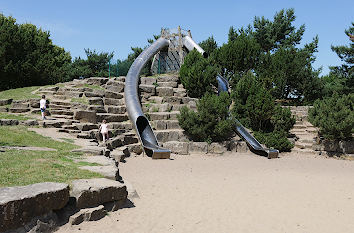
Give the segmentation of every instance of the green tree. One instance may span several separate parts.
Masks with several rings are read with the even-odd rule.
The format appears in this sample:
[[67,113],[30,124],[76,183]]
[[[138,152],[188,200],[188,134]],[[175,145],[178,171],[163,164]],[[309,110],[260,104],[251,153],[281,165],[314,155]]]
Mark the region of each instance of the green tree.
[[218,68],[211,64],[210,59],[206,59],[198,52],[194,49],[185,57],[184,62],[180,70],[180,78],[181,82],[186,89],[189,96],[192,97],[199,98],[203,96],[207,92],[212,92],[214,87],[217,85],[216,76],[218,72]]
[[218,46],[214,38],[212,37],[214,36],[212,36],[207,39],[199,43],[200,47],[203,48],[204,51],[209,55],[211,55],[218,47]]
[[0,85],[0,90],[35,85],[53,84],[62,81],[67,80],[69,67],[71,60],[70,54],[63,49],[53,44],[50,38],[50,33],[37,28],[35,25],[29,24],[17,24],[15,19],[11,17],[6,17],[0,13]]
[[354,85],[354,70],[353,66],[354,62],[354,24],[352,21],[352,26],[348,28],[350,29],[345,30],[345,34],[348,36],[351,41],[349,46],[331,46],[332,51],[336,53],[343,63],[341,66],[336,66],[330,67],[331,73],[331,75],[336,75],[340,80],[341,78],[344,82],[345,87],[343,91],[347,93],[353,93]]

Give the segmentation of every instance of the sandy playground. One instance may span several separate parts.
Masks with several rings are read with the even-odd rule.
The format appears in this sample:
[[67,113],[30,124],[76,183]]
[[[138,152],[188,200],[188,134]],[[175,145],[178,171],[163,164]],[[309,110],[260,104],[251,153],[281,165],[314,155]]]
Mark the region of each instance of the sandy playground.
[[311,155],[284,154],[278,159],[269,160],[251,153],[239,154],[234,153],[221,156],[194,155],[190,156],[172,156],[172,160],[152,160],[146,157],[127,158],[127,163],[120,164],[121,175],[133,185],[140,197],[132,199],[134,207],[121,209],[96,222],[85,222],[77,226],[63,225],[58,232],[119,232],[140,233],[153,232],[157,233],[174,232],[216,232],[220,233],[225,232],[322,232],[354,232],[354,161],[348,161]]

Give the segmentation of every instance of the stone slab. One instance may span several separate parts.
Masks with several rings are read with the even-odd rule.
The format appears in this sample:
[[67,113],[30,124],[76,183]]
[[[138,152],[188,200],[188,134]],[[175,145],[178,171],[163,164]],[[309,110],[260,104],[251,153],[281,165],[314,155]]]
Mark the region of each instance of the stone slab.
[[69,199],[69,188],[68,184],[60,183],[46,182],[44,183],[40,183],[24,186],[0,188],[0,227],[1,231],[17,228],[22,226],[28,222],[33,218],[47,213],[53,210],[57,210],[63,208],[67,203]]
[[94,179],[86,179],[74,180],[72,183],[72,189],[70,193],[71,197],[75,198],[76,204],[75,202],[77,208],[85,208],[97,206],[107,202],[117,201],[122,200],[126,200],[128,195],[127,190],[125,185],[119,182],[115,181],[105,178],[96,178]]

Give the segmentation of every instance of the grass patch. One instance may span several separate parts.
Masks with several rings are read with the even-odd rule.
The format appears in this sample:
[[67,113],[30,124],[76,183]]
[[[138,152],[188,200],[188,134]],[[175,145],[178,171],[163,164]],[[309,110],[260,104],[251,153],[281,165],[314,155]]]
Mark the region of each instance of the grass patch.
[[41,182],[59,182],[70,183],[70,180],[97,177],[103,177],[96,173],[79,169],[78,167],[85,165],[93,166],[95,164],[84,162],[75,162],[74,159],[79,159],[83,154],[71,152],[72,149],[78,148],[78,146],[65,142],[59,142],[27,130],[27,128],[23,126],[0,126],[0,146],[25,146],[46,147],[55,149],[58,151],[35,151],[9,150],[4,152],[0,152],[0,186],[7,186],[26,185]]
[[65,138],[58,138],[66,142],[70,143],[74,143],[75,141],[73,139]]
[[22,100],[34,98],[40,98],[40,96],[31,93],[34,91],[39,89],[41,87],[37,86],[33,86],[31,87],[26,87],[13,89],[2,91],[0,93],[0,99],[5,99]]
[[99,90],[104,90],[104,88],[98,85],[94,85],[84,84],[83,87],[88,88]]
[[26,115],[22,115],[18,114],[17,115],[8,113],[4,113],[0,112],[0,119],[7,119],[22,120],[28,120],[33,119],[33,118]]
[[87,105],[89,104],[89,102],[86,96],[84,96],[80,98],[72,98],[71,101],[73,103],[79,103]]

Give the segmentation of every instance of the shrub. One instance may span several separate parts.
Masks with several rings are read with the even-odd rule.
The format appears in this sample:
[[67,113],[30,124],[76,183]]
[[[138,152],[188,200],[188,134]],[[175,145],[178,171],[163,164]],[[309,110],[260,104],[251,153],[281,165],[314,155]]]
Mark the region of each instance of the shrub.
[[334,93],[332,97],[326,98],[322,100],[315,100],[313,108],[309,110],[309,119],[312,124],[320,128],[320,135],[327,139],[334,140],[334,139],[343,140],[351,138],[353,133],[354,125],[354,94],[350,94],[341,96],[337,93]]
[[255,137],[261,143],[266,144],[266,146],[275,148],[281,151],[289,151],[293,146],[287,138],[288,133],[295,123],[295,119],[288,108],[283,108],[279,105],[276,105],[274,99],[268,90],[263,87],[256,79],[252,72],[249,72],[242,77],[235,87],[232,93],[232,97],[234,101],[234,105],[232,111],[233,116],[241,122],[245,126],[252,129],[255,133]]
[[259,132],[255,132],[254,135],[257,140],[261,143],[266,145],[267,147],[272,148],[278,149],[281,152],[288,152],[292,149],[294,145],[287,139],[287,133],[284,131],[274,131],[269,133]]
[[213,90],[212,85],[216,86],[216,76],[218,72],[217,68],[215,66],[211,65],[209,60],[202,57],[200,53],[194,50],[188,54],[185,58],[184,63],[181,67],[180,72],[180,79],[189,96],[197,98],[201,98],[206,92],[210,92]]
[[220,96],[214,95],[207,92],[202,98],[197,105],[197,113],[185,107],[182,108],[178,117],[179,123],[181,127],[185,130],[188,136],[194,141],[204,141],[211,142],[222,141],[228,139],[232,135],[233,131],[233,121],[229,117],[229,107],[231,104],[231,99],[227,93],[221,93]]

